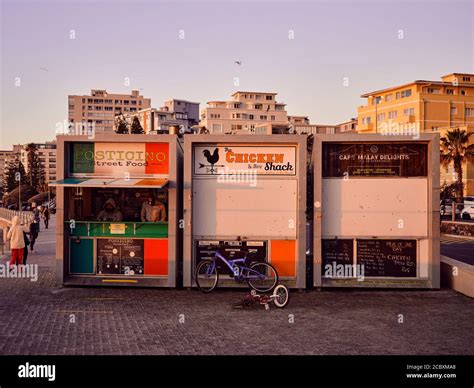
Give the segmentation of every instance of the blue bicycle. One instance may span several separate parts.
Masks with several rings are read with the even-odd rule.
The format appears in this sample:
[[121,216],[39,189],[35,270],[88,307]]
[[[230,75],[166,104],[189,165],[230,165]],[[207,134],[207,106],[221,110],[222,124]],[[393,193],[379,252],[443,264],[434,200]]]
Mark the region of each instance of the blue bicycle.
[[229,276],[234,278],[235,281],[239,283],[246,281],[251,288],[259,292],[269,292],[277,285],[279,277],[276,269],[271,264],[263,262],[256,262],[250,263],[247,254],[244,258],[230,259],[226,259],[218,249],[215,254],[214,258],[201,260],[196,268],[195,280],[197,285],[200,290],[207,293],[213,291],[219,282],[218,259],[230,270]]

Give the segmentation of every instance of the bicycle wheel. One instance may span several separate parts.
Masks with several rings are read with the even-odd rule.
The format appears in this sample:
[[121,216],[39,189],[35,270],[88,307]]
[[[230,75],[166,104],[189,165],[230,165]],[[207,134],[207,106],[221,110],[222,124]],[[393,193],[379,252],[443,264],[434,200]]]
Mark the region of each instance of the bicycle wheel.
[[196,274],[195,278],[198,288],[203,292],[209,292],[213,291],[216,286],[218,282],[218,274],[216,266],[214,262],[210,260],[202,260],[198,265],[196,269]]
[[273,300],[275,305],[279,308],[284,308],[289,302],[290,296],[288,288],[282,284],[276,286],[273,292]]
[[250,266],[251,271],[248,271],[248,276],[247,282],[251,288],[259,292],[268,292],[272,290],[278,282],[278,274],[275,268],[269,263],[258,262],[254,263]]

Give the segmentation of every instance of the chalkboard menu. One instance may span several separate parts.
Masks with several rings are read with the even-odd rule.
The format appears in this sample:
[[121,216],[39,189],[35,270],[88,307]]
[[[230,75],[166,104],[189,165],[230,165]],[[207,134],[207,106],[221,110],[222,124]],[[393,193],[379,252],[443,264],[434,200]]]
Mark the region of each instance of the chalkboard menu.
[[112,274],[135,275],[139,275],[144,273],[144,240],[139,239],[113,238],[111,239],[97,239],[97,274]]
[[357,240],[357,263],[364,266],[364,276],[377,277],[416,277],[417,244],[416,240],[399,240],[401,239],[385,240],[374,239],[372,240]]
[[[214,258],[216,250],[219,250],[222,255],[227,259],[232,259],[243,258],[247,254],[250,262],[265,262],[267,257],[267,241],[236,241],[196,240],[195,247],[196,266],[202,259],[210,259]],[[231,272],[225,264],[218,258],[217,265],[220,273],[225,274],[230,274]]]
[[346,265],[346,264],[353,265],[353,239],[322,239],[322,257],[323,271],[327,264],[328,265],[341,264]]
[[323,150],[322,171],[323,177],[343,177],[347,176],[352,177],[368,177],[372,176],[387,177],[427,177],[427,171],[428,151],[427,144],[413,143],[384,143],[380,142],[372,143],[339,143],[327,142],[323,144]]

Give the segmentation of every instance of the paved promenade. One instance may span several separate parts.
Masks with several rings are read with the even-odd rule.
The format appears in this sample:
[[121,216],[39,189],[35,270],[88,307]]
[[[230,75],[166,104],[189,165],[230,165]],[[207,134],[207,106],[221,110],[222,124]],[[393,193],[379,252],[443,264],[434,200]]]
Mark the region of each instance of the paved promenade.
[[35,282],[25,279],[0,278],[0,354],[16,355],[50,354],[168,354],[173,355],[196,354],[424,354],[474,354],[474,300],[448,289],[437,291],[354,291],[294,292],[289,306],[282,310],[274,308],[267,312],[260,306],[246,310],[232,310],[229,306],[243,295],[244,291],[218,291],[209,295],[197,291],[154,289],[100,288],[64,288],[55,284],[54,271],[54,219],[50,230],[41,232],[36,246],[37,252],[29,257],[29,264],[39,264],[39,279]]

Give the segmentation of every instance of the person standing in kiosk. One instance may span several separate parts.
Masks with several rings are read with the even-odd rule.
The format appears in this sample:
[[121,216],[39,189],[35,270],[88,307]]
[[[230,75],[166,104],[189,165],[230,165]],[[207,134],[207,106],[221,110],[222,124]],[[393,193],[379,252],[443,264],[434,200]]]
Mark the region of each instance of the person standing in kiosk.
[[143,202],[141,212],[141,218],[142,222],[162,222],[166,221],[166,209],[164,204],[160,201],[155,199],[154,194],[149,194],[147,200]]
[[100,221],[117,222],[121,222],[122,220],[122,213],[117,208],[115,202],[113,198],[109,198],[105,203],[103,209],[99,213],[96,220]]

